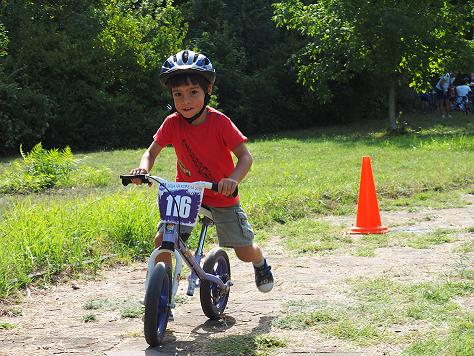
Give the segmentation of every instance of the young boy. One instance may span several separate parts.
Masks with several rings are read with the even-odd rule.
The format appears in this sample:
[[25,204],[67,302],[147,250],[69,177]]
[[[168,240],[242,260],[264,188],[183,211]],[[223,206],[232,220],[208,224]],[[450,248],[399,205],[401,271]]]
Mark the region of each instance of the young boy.
[[[168,116],[154,136],[154,140],[142,157],[138,168],[132,169],[130,174],[145,174],[151,171],[156,157],[165,146],[170,144],[174,147],[177,157],[177,170],[176,181],[192,182],[197,181],[218,182],[218,193],[208,190],[204,192],[203,205],[211,209],[215,223],[220,246],[233,248],[238,258],[245,262],[252,262],[255,273],[255,283],[261,292],[269,292],[273,287],[273,276],[270,267],[264,258],[261,250],[253,241],[254,233],[240,204],[238,196],[232,197],[233,192],[249,171],[252,164],[252,157],[245,144],[248,140],[237,128],[227,116],[208,106],[215,78],[215,71],[208,57],[189,50],[184,50],[168,58],[164,63],[161,70],[160,79],[169,90],[173,99],[176,112]],[[155,239],[155,247],[160,247],[163,237],[163,230],[161,226]],[[171,265],[171,256],[161,254],[157,260]],[[231,152],[238,158],[234,167]],[[182,227],[181,233],[190,233],[189,229]]]

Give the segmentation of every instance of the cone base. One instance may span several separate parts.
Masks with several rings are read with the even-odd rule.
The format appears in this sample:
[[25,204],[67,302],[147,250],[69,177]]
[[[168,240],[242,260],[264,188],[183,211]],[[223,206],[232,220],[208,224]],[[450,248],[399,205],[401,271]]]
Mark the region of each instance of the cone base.
[[375,227],[357,227],[351,228],[350,232],[348,233],[353,234],[381,234],[389,232],[389,228],[384,226],[379,226]]

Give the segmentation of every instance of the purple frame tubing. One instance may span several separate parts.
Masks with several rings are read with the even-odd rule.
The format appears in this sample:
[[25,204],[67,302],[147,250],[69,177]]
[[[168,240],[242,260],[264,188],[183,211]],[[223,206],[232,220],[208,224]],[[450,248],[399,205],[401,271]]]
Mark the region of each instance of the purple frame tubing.
[[175,249],[177,242],[177,247],[180,254],[188,266],[190,268],[198,275],[199,279],[203,280],[207,280],[218,285],[219,288],[226,289],[228,288],[221,279],[211,274],[205,272],[200,265],[196,261],[192,255],[188,256],[185,252],[190,251],[186,247],[184,243],[176,232],[175,243]]

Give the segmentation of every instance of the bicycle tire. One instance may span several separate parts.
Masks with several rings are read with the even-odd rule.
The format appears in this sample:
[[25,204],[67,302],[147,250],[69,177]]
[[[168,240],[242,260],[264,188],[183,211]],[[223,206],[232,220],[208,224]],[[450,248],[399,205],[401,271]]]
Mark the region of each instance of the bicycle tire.
[[151,347],[157,346],[162,343],[166,329],[168,321],[169,308],[171,297],[172,281],[170,268],[166,267],[161,261],[155,267],[150,278],[148,287],[146,291],[145,300],[144,327],[144,333],[146,341]]
[[[210,319],[214,320],[219,318],[225,310],[229,296],[229,290],[223,294],[216,284],[206,280],[200,280],[200,300],[202,309],[205,315]],[[216,248],[211,250],[206,259],[203,265],[203,270],[207,273],[217,276],[225,283],[229,280],[231,275],[229,258],[227,254],[223,249]]]

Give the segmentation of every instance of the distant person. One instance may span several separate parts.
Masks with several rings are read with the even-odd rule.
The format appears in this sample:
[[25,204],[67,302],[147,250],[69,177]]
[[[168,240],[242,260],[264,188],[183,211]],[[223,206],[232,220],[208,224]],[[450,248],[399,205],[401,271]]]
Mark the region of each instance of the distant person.
[[469,101],[469,94],[472,90],[469,84],[470,84],[470,80],[467,76],[463,81],[464,84],[456,86],[456,106],[462,111],[467,113],[466,108],[466,106]]
[[430,91],[427,91],[420,93],[419,96],[421,108],[424,113],[430,110],[432,106],[433,102],[433,93]]
[[450,86],[454,83],[455,78],[455,74],[451,71],[451,72],[447,73],[440,78],[435,87],[437,102],[437,108],[441,113],[443,118],[447,117],[451,117],[449,113],[450,111],[450,106],[449,95],[448,91]]

